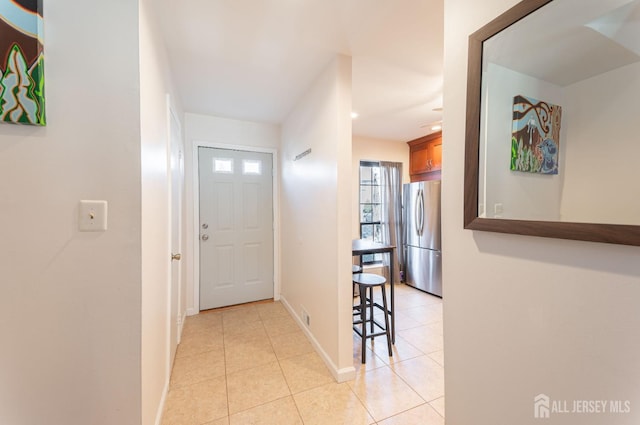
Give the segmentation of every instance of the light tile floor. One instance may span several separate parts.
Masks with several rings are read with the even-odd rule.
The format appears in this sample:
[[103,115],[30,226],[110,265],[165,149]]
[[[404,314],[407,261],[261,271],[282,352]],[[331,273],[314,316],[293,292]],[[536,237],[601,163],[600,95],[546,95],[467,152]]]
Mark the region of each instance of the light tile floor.
[[367,364],[361,365],[361,340],[355,333],[353,354],[356,377],[351,381],[338,384],[287,311],[279,302],[262,302],[206,312],[187,318],[173,368],[162,425],[228,425],[261,424],[271,425],[316,424],[444,425],[444,373],[442,323],[442,300],[404,285],[396,285],[396,340],[392,357],[388,356],[386,342],[382,336],[367,344]]

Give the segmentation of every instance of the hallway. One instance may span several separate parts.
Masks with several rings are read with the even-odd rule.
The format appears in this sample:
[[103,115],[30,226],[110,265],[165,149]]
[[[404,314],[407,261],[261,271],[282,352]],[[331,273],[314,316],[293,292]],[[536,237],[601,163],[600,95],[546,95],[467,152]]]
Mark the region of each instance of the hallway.
[[187,318],[172,373],[170,388],[165,407],[162,425],[319,424],[444,425],[444,383],[442,321],[442,300],[403,285],[396,285],[396,341],[393,358],[389,358],[383,337],[368,345],[367,365],[360,364],[360,340],[354,332],[354,353],[355,379],[338,385],[322,361],[282,304],[278,302],[262,302],[209,311]]

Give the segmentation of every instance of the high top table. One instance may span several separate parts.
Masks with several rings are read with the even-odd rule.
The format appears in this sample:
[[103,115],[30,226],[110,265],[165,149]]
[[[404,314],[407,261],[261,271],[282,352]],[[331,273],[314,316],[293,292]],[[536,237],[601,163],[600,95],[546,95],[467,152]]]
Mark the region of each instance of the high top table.
[[380,253],[388,253],[390,257],[389,266],[389,273],[390,277],[389,281],[390,287],[390,301],[389,314],[391,321],[391,329],[392,343],[395,344],[395,318],[394,313],[395,309],[394,298],[394,283],[393,260],[394,251],[396,247],[392,245],[374,242],[369,240],[355,239],[352,242],[352,255],[357,256]]

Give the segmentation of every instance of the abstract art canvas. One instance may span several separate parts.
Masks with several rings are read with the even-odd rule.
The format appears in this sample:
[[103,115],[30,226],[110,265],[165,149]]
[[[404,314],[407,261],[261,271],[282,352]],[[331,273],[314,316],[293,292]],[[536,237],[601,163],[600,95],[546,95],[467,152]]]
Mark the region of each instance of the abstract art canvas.
[[560,129],[562,110],[560,106],[521,95],[516,95],[513,102],[513,118],[511,156],[511,170],[517,171],[546,174],[558,174],[558,159],[560,136]]
[[44,69],[42,0],[0,0],[0,68],[0,122],[37,125],[45,125]]

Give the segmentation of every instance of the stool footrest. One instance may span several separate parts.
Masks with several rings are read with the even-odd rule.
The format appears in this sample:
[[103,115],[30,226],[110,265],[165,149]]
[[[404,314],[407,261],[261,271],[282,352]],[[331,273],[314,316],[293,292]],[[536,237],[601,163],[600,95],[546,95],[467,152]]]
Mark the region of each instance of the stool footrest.
[[[375,320],[373,320],[373,324],[379,328],[382,332],[375,333],[371,333],[367,332],[366,337],[367,338],[371,338],[375,336],[386,335],[387,333],[386,327],[382,325],[382,324]],[[362,320],[358,320],[353,322],[353,329],[361,338],[362,336],[362,332],[360,328],[354,325],[362,325]],[[365,325],[372,322],[372,320],[370,319],[365,321]]]
[[[365,337],[366,339],[373,338],[377,336],[387,335],[387,333],[386,331],[383,331],[379,332],[371,334],[367,333],[366,337]],[[354,330],[362,339],[362,334],[359,328],[354,328]]]

